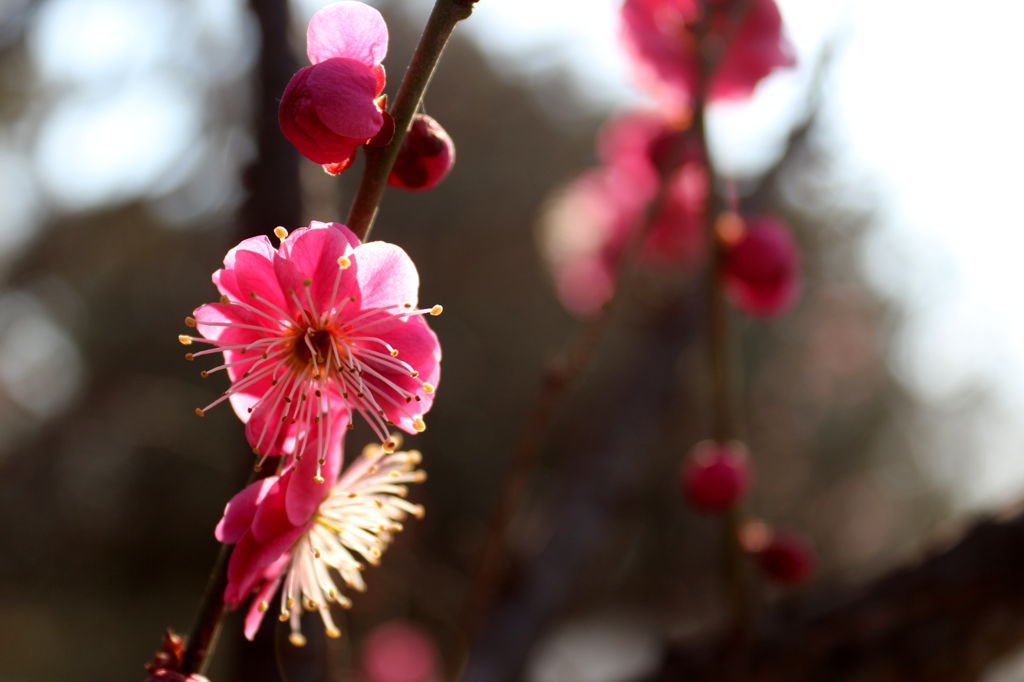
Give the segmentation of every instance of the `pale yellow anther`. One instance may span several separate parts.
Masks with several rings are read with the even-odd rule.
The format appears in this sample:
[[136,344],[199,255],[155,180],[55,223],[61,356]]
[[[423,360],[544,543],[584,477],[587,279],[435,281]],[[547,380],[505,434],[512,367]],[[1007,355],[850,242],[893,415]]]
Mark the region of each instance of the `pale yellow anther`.
[[197,323],[195,317],[187,316],[184,321],[186,326],[193,328],[197,327]]
[[426,430],[426,426],[425,421],[421,418],[417,418],[413,420],[412,425],[415,431],[422,432]]
[[443,310],[443,306],[438,304],[433,306],[428,313],[432,316],[438,316],[442,314]]
[[281,612],[280,612],[278,617],[279,621],[284,622],[288,621],[290,618],[290,613],[287,611],[283,611]]
[[305,637],[299,633],[291,633],[289,636],[289,641],[293,646],[300,647],[304,647],[307,641]]
[[199,408],[195,408],[195,414],[200,417],[204,417],[205,416],[205,412],[203,409]]
[[326,481],[325,480],[321,475],[316,475],[314,478],[314,482],[318,484],[322,484]]
[[183,345],[192,345],[192,337],[185,335],[179,335],[178,338],[179,342]]
[[296,601],[294,597],[288,597],[286,601],[286,605],[287,609],[293,609],[295,606]]
[[341,631],[334,627],[328,627],[325,631],[327,636],[331,638],[337,639],[341,637]]
[[344,256],[340,256],[337,260],[337,263],[340,269],[347,269],[352,265],[352,261],[348,257]]
[[269,609],[269,605],[267,601],[261,600],[258,605],[258,611],[261,613],[266,613]]
[[396,448],[398,447],[398,443],[393,439],[387,439],[382,445],[382,449],[387,453],[391,453],[395,452]]
[[283,240],[288,236],[288,231],[285,227],[281,226],[274,227],[273,233],[277,238]]
[[435,387],[431,384],[425,381],[422,385],[422,389],[424,393],[431,394],[435,391]]
[[399,353],[398,349],[397,349],[392,348],[390,352],[391,357],[398,357]]
[[193,353],[186,353],[184,358],[188,361],[194,361],[194,357]]

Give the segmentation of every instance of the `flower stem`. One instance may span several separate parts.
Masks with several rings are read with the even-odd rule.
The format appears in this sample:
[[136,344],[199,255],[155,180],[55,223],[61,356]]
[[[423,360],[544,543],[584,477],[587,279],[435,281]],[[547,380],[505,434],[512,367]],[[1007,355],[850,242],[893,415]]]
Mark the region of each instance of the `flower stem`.
[[615,267],[613,297],[599,311],[583,322],[559,354],[560,360],[553,363],[542,376],[541,386],[526,421],[491,515],[485,540],[462,612],[461,621],[464,634],[468,639],[474,636],[504,577],[506,562],[501,561],[507,554],[507,527],[527,488],[528,480],[541,451],[544,437],[564,393],[587,367],[622,301],[627,298],[628,275],[647,237],[667,202],[671,177],[685,159],[693,128],[689,127],[679,131],[663,163],[657,168],[659,180],[657,190],[635,222]]
[[361,240],[365,241],[372,227],[387,181],[413,117],[417,110],[445,46],[457,23],[469,17],[472,12],[473,3],[465,0],[437,0],[389,112],[394,121],[395,133],[391,142],[382,147],[366,147],[366,166],[346,224]]
[[[742,0],[731,7],[729,28],[724,41],[713,44],[708,38],[711,4],[708,0],[701,0],[697,36],[700,52],[698,85],[694,103],[694,131],[704,157],[709,178],[713,181],[708,191],[704,214],[708,256],[706,287],[707,296],[706,343],[710,376],[711,408],[711,435],[714,440],[723,444],[737,438],[738,434],[733,387],[734,383],[730,315],[723,288],[725,248],[718,232],[718,223],[723,207],[712,185],[717,175],[709,149],[706,111],[711,80],[728,47],[733,40],[750,0]],[[741,647],[748,637],[752,610],[749,579],[740,536],[742,513],[737,507],[721,518],[722,556],[721,572],[731,606],[733,643]]]
[[221,545],[202,598],[197,616],[188,638],[180,672],[186,676],[195,673],[204,673],[209,653],[213,650],[225,610],[223,598],[224,590],[227,584],[227,566],[233,545]]
[[[233,545],[222,544],[218,553],[203,594],[195,621],[186,642],[186,646],[179,671],[186,676],[191,674],[204,672],[210,654],[214,648],[226,608],[222,597],[227,584],[227,568]],[[245,486],[274,473],[276,467],[264,465],[260,470],[253,469]]]

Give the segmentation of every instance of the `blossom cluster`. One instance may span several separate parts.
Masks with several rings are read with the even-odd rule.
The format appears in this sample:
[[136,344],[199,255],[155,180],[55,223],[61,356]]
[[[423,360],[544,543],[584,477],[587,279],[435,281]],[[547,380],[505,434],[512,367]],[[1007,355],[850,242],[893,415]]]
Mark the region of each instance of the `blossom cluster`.
[[[195,410],[199,417],[224,402],[232,407],[257,458],[255,470],[264,474],[230,499],[214,535],[232,548],[223,600],[232,609],[250,600],[244,631],[252,639],[279,589],[278,619],[290,623],[290,642],[302,646],[301,616],[304,611],[318,612],[328,636],[340,636],[331,607],[349,607],[351,591],[364,591],[363,566],[377,563],[406,518],[423,516],[423,506],[406,501],[409,485],[425,480],[418,451],[398,451],[402,433],[423,432],[440,377],[440,345],[424,319],[442,314],[441,305],[419,306],[419,274],[409,256],[396,244],[363,241],[343,223],[314,221],[299,229],[274,228],[277,246],[266,235],[246,239],[230,250],[213,276],[220,300],[197,307],[184,323],[196,331],[178,336],[190,361],[221,358],[199,373],[205,378],[222,372],[230,383],[213,401]],[[389,144],[394,129],[384,94],[388,31],[380,12],[360,2],[345,0],[316,11],[306,31],[309,63],[292,77],[281,98],[279,120],[282,132],[302,154],[334,175],[349,167],[361,146]],[[400,152],[390,184],[418,190],[435,186],[451,167],[455,153],[450,137],[434,120],[420,114],[414,119]],[[344,439],[360,420],[378,439],[345,466]]]
[[[570,311],[583,316],[595,312],[613,296],[621,259],[629,250],[645,272],[687,273],[708,250],[708,205],[713,182],[703,150],[691,129],[694,105],[747,99],[761,80],[778,68],[794,64],[792,50],[783,36],[781,16],[773,0],[755,0],[745,3],[713,0],[703,18],[697,0],[625,0],[621,13],[621,36],[639,85],[651,93],[658,105],[654,110],[624,113],[611,120],[598,135],[597,156],[601,164],[570,183],[553,201],[544,221],[544,248],[559,298]],[[745,216],[731,224],[740,226],[725,238],[716,234],[726,255],[725,286],[731,301],[744,312],[763,317],[782,313],[793,301],[799,284],[797,250],[786,226],[772,216]],[[639,231],[639,242],[636,249],[628,249]],[[707,84],[702,73],[710,69]]]
[[[348,168],[361,147],[387,145],[394,135],[394,121],[386,109],[387,97],[382,94],[387,81],[383,61],[387,53],[389,36],[384,19],[376,9],[355,0],[345,0],[324,7],[314,14],[307,28],[307,55],[311,65],[301,69],[292,76],[282,96],[279,108],[279,124],[282,132],[301,154],[322,166],[327,173],[336,175]],[[447,132],[431,117],[418,113],[413,119],[389,180],[390,184],[412,190],[426,190],[439,183],[454,164],[454,146]]]
[[[229,251],[213,279],[221,295],[220,301],[199,306],[185,322],[200,334],[179,336],[181,343],[205,348],[185,354],[189,361],[222,354],[223,363],[200,372],[205,377],[224,371],[231,383],[218,398],[196,412],[200,415],[226,401],[245,425],[245,435],[263,467],[273,460],[276,473],[251,484],[230,500],[215,534],[220,541],[233,545],[224,600],[234,608],[255,593],[245,624],[245,635],[252,639],[272,596],[282,583],[279,617],[291,624],[293,644],[304,643],[299,621],[303,609],[319,612],[329,636],[341,634],[331,619],[330,605],[348,606],[344,588],[363,590],[362,563],[375,564],[407,515],[420,516],[423,508],[406,501],[407,485],[425,479],[417,452],[395,452],[400,440],[394,429],[414,434],[425,429],[424,415],[430,409],[440,374],[440,346],[423,317],[440,314],[441,306],[418,307],[419,277],[413,262],[399,246],[381,242],[363,243],[343,224],[315,222],[291,232],[277,227],[278,247],[264,236],[247,239]],[[380,440],[347,468],[343,467],[343,438],[357,417],[365,421]]]

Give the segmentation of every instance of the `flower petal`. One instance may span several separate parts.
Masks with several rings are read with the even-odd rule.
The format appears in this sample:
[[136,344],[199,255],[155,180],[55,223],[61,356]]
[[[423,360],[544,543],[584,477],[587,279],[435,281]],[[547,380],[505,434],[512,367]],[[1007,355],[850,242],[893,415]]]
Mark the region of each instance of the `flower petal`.
[[280,128],[285,137],[295,146],[298,151],[312,161],[322,164],[348,164],[358,148],[364,141],[340,135],[328,127],[320,118],[314,102],[313,94],[306,83],[314,67],[305,67],[293,75],[286,88],[278,112]]
[[310,20],[307,31],[307,55],[313,65],[331,58],[342,57],[356,60],[367,66],[372,66],[383,61],[388,48],[388,34],[387,27],[379,11],[361,2],[347,1],[333,4],[318,10]]
[[274,476],[254,482],[235,495],[227,504],[222,518],[215,529],[215,537],[221,542],[228,544],[237,543],[249,528],[255,515],[259,505],[273,485],[278,482],[279,477]]
[[342,437],[347,429],[348,419],[343,411],[332,418],[332,433],[325,436],[328,440],[325,461],[320,470],[322,481],[318,483],[315,478],[317,471],[317,454],[319,450],[319,439],[311,439],[304,449],[302,460],[296,466],[293,474],[290,478],[285,496],[285,508],[289,522],[298,525],[306,523],[328,494],[341,466],[342,458]]
[[354,252],[354,259],[358,266],[357,276],[362,297],[362,308],[365,310],[378,307],[383,308],[394,305],[408,303],[415,307],[418,301],[419,276],[415,266],[408,254],[400,246],[380,241],[360,245]]
[[244,637],[252,642],[266,613],[260,609],[261,602],[268,602],[273,595],[280,583],[280,573],[285,569],[283,564],[277,577],[271,580],[267,580],[260,588],[251,603],[244,622]]
[[318,117],[329,130],[338,135],[364,141],[376,135],[383,124],[384,118],[376,100],[380,92],[376,75],[373,70],[354,60],[341,58],[333,58],[313,66],[305,82],[312,105]]

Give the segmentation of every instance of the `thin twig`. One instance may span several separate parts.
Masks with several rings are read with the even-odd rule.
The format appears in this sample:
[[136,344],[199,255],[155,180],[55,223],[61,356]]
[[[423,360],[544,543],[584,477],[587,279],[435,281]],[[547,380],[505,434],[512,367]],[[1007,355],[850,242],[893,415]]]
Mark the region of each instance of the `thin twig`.
[[487,535],[462,614],[463,631],[469,639],[475,634],[482,616],[488,608],[505,572],[501,559],[506,553],[507,526],[522,497],[533,468],[539,456],[545,435],[561,398],[569,387],[587,367],[615,313],[627,295],[627,276],[645,240],[666,203],[670,188],[670,180],[685,158],[692,126],[678,134],[665,160],[657,169],[659,175],[657,190],[630,231],[629,238],[616,264],[612,298],[599,312],[584,321],[559,355],[561,359],[546,370],[542,378],[540,389],[527,416],[520,441],[511,458],[511,463],[489,523]]
[[361,240],[365,241],[372,227],[387,181],[413,117],[418,108],[445,46],[456,25],[471,15],[474,3],[456,0],[437,0],[390,110],[395,126],[394,138],[384,147],[366,147],[366,166],[346,224]]
[[[731,7],[728,30],[723,41],[709,41],[712,9],[709,0],[700,0],[701,15],[696,29],[699,55],[698,79],[694,101],[694,133],[700,147],[710,181],[704,213],[708,257],[706,283],[707,302],[706,341],[710,379],[711,403],[711,433],[713,440],[725,444],[738,436],[734,390],[732,337],[730,330],[730,313],[723,290],[725,250],[718,232],[718,220],[722,210],[722,204],[713,184],[717,174],[709,149],[706,111],[712,79],[726,51],[731,44],[750,2],[742,1]],[[721,570],[732,612],[732,631],[735,644],[741,647],[747,638],[751,619],[751,596],[748,572],[739,536],[742,516],[737,508],[722,516],[721,524],[722,546],[722,561]]]

